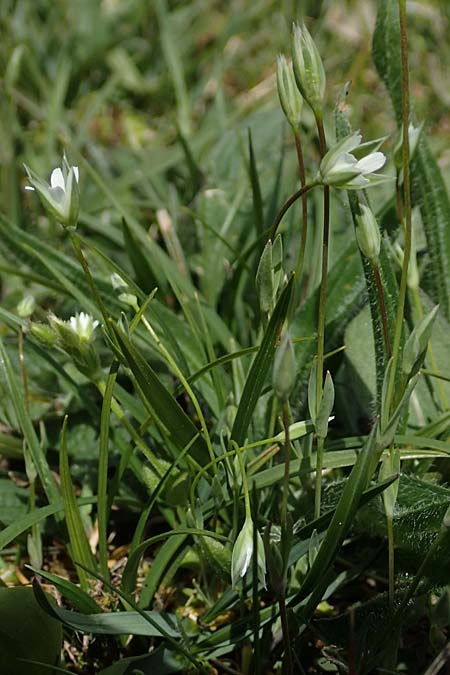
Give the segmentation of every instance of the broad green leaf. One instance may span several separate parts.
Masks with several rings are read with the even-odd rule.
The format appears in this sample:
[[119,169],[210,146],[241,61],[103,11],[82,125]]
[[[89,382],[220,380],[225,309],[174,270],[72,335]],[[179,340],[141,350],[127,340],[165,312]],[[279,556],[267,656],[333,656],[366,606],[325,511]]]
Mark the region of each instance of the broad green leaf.
[[99,675],[134,675],[138,673],[142,673],[142,675],[168,675],[182,671],[185,672],[188,667],[188,663],[184,660],[183,661],[178,658],[170,651],[164,648],[159,648],[151,653],[122,659],[107,668],[100,671]]
[[46,613],[50,616],[73,629],[85,633],[109,635],[140,635],[150,637],[163,637],[167,635],[173,638],[180,638],[176,620],[173,615],[154,612],[146,612],[152,623],[145,620],[142,615],[135,611],[88,614],[84,614],[67,610],[53,605],[48,601],[39,584],[34,581],[33,588],[37,600]]
[[[6,675],[48,675],[49,670],[48,666],[57,666],[59,662],[63,636],[61,624],[41,609],[34,596],[31,587],[2,587],[0,591],[0,636],[1,668]],[[19,659],[32,659],[48,665],[38,666],[19,661]],[[49,599],[42,590],[41,592],[49,607],[53,607],[53,598]]]
[[[50,505],[35,509],[18,520],[9,525],[0,532],[0,551],[13,541],[24,532],[29,529],[34,525],[41,522],[47,518],[60,512],[64,511],[64,505],[63,500],[59,499]],[[84,506],[92,504],[96,502],[96,497],[87,497],[77,500],[78,506]]]
[[58,576],[49,572],[28,565],[27,567],[35,573],[55,586],[59,590],[63,597],[67,599],[71,603],[80,611],[87,614],[99,613],[103,610],[90,595],[78,586],[67,579]]

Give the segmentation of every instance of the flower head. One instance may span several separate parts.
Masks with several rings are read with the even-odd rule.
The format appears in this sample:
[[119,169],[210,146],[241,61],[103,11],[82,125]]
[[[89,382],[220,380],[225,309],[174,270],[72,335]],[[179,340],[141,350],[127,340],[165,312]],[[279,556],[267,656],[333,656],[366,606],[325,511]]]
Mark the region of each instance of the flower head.
[[89,377],[95,376],[99,368],[99,360],[93,344],[93,335],[96,328],[100,323],[91,316],[83,311],[65,321],[51,313],[48,318],[51,328],[56,336],[56,344],[67,353],[81,372]]
[[362,136],[357,132],[344,138],[326,153],[321,162],[317,179],[320,183],[348,189],[361,189],[391,179],[384,175],[375,172],[383,167],[386,161],[385,155],[377,150],[385,139],[380,139],[362,144]]
[[94,320],[92,316],[84,312],[80,312],[74,316],[70,317],[69,321],[67,322],[72,330],[78,335],[81,341],[88,342],[91,340],[94,331],[99,324],[99,320]]
[[[249,569],[253,554],[253,538],[254,524],[252,519],[248,516],[245,520],[243,527],[237,538],[233,549],[231,565],[232,586],[236,587],[240,579],[243,578]],[[256,535],[257,541],[257,558],[258,576],[261,583],[265,586],[265,580],[266,564],[264,546],[261,535],[257,531]]]
[[31,185],[26,186],[25,190],[36,191],[43,206],[49,215],[53,217],[64,226],[69,227],[75,227],[77,223],[79,207],[79,195],[78,190],[79,172],[78,167],[69,165],[64,155],[62,168],[56,168],[52,171],[49,184],[42,180],[38,175],[25,165],[25,169],[27,173]]

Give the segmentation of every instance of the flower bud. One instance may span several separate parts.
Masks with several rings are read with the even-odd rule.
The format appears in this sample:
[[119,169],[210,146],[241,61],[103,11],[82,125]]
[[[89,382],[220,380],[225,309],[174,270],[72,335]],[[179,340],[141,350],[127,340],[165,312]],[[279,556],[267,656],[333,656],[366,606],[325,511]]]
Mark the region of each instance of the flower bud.
[[25,169],[28,175],[30,185],[26,186],[25,190],[35,191],[48,215],[54,218],[63,226],[72,228],[76,227],[78,218],[79,206],[79,195],[78,186],[79,174],[78,167],[69,165],[65,156],[63,159],[62,169],[58,167],[52,171],[49,184],[42,180],[38,175],[25,165]]
[[364,256],[375,266],[378,261],[380,251],[381,239],[379,228],[375,217],[371,209],[365,203],[359,203],[359,212],[356,216],[357,225],[356,232],[356,236],[359,247]]
[[44,345],[50,347],[56,345],[58,337],[54,330],[50,326],[46,324],[34,322],[30,322],[28,329],[31,335]]
[[[253,536],[254,524],[252,518],[247,515],[242,529],[237,538],[233,550],[231,564],[231,575],[233,588],[237,586],[240,579],[243,578],[249,569],[253,554]],[[257,540],[257,557],[258,577],[260,582],[265,586],[265,582],[266,564],[264,547],[261,535],[257,532],[256,536]]]
[[20,302],[17,306],[17,310],[18,314],[21,318],[27,318],[31,316],[35,310],[36,304],[35,298],[30,295],[26,295]]
[[304,24],[298,25],[294,24],[293,28],[292,47],[292,54],[293,68],[296,82],[299,90],[304,98],[308,103],[316,116],[322,116],[322,104],[324,96],[326,83],[326,77],[322,61],[318,50],[308,30]]
[[293,72],[284,55],[279,55],[277,59],[277,87],[281,106],[286,117],[293,130],[297,132],[299,131],[301,112],[303,104],[303,99],[296,85]]
[[273,370],[273,387],[276,395],[280,400],[285,401],[288,399],[294,387],[296,379],[297,369],[295,354],[292,341],[286,331],[282,337],[281,342],[275,354]]
[[273,308],[274,296],[274,280],[272,256],[272,243],[269,238],[264,248],[259,262],[256,274],[256,284],[258,292],[261,312],[266,315],[270,313]]

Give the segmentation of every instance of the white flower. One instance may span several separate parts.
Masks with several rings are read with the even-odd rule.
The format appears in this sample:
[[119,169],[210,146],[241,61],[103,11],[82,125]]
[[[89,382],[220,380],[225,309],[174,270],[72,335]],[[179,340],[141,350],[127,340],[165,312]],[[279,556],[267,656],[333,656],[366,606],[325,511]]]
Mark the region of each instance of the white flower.
[[81,341],[89,342],[91,339],[94,331],[99,324],[99,320],[94,320],[92,316],[84,312],[80,312],[70,318],[67,323],[73,331],[73,332],[77,334]]
[[[240,579],[244,577],[249,569],[253,554],[253,531],[254,525],[251,517],[246,517],[243,527],[235,542],[232,555],[231,568],[232,586],[236,587]],[[266,566],[264,546],[261,536],[258,531],[256,535],[257,541],[257,557],[258,577],[261,583],[265,586],[265,578]]]
[[317,181],[323,184],[349,189],[360,189],[389,180],[391,178],[375,172],[384,166],[387,157],[381,152],[377,151],[384,139],[380,139],[362,144],[362,136],[357,132],[345,138],[327,152],[321,161]]
[[62,169],[58,167],[52,171],[50,179],[50,184],[45,183],[41,178],[25,165],[25,169],[28,175],[31,185],[25,186],[25,190],[36,191],[46,211],[59,222],[64,226],[75,227],[77,223],[79,206],[78,184],[79,180],[79,171],[78,167],[69,165],[66,158],[64,156]]

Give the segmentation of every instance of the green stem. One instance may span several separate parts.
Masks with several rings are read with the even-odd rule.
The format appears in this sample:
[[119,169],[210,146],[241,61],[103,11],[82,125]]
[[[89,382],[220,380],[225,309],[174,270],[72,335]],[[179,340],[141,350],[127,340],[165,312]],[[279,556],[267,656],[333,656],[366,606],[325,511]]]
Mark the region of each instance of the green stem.
[[285,658],[283,662],[283,675],[292,675],[293,671],[293,664],[291,646],[289,634],[289,628],[288,621],[286,604],[284,596],[280,596],[279,601],[280,615],[282,626],[283,641],[285,648]]
[[[407,285],[408,268],[411,254],[412,236],[411,208],[409,150],[409,125],[410,109],[408,63],[408,50],[406,20],[406,0],[399,0],[400,29],[401,41],[402,85],[403,160],[403,199],[404,207],[403,212],[405,220],[404,233],[404,254],[401,277],[393,342],[392,353],[393,362],[387,390],[387,401],[392,410],[395,406],[394,393],[396,374],[400,349]],[[399,396],[403,393],[399,391]]]
[[324,439],[320,435],[317,439],[316,471],[315,482],[315,491],[314,514],[314,519],[320,518],[321,504],[321,484],[323,464],[324,448]]
[[388,586],[389,604],[392,614],[394,610],[395,579],[395,568],[394,545],[394,539],[393,520],[392,516],[387,516],[386,520],[387,522],[388,548]]
[[[301,198],[302,202],[302,228],[299,252],[295,269],[297,284],[300,284],[301,276],[303,268],[306,247],[308,224],[308,216],[307,195],[305,191]],[[304,161],[301,139],[297,130],[294,134],[297,156],[299,169],[299,173],[301,189],[304,189],[306,185],[306,179]]]
[[313,182],[303,187],[292,195],[284,204],[278,213],[272,225],[268,239],[274,241],[275,236],[277,232],[279,226],[283,218],[286,213],[295,202],[305,194],[319,183]]
[[239,466],[241,473],[243,491],[244,495],[245,513],[246,519],[248,518],[252,519],[250,500],[247,479],[246,471],[242,457],[241,449],[239,447],[235,442],[232,442],[236,452],[238,459]]
[[[324,202],[323,213],[323,230],[321,282],[319,300],[317,343],[317,374],[316,397],[316,409],[319,409],[322,394],[323,378],[324,356],[325,328],[325,312],[327,285],[328,265],[329,234],[330,228],[330,190],[328,186],[324,186],[323,191]],[[316,116],[316,121],[319,138],[320,150],[321,158],[326,154],[326,143],[325,134],[322,117]]]
[[391,356],[391,347],[389,334],[389,330],[386,307],[383,288],[379,266],[374,263],[373,268],[377,290],[378,297],[382,322],[384,339],[386,355],[388,361]]
[[100,569],[103,576],[109,579],[108,556],[108,541],[107,536],[109,516],[108,499],[108,472],[110,417],[112,397],[119,366],[118,361],[114,360],[111,366],[106,385],[104,388],[103,400],[101,412],[98,469],[97,493],[98,544]]
[[288,505],[290,470],[290,457],[291,447],[289,425],[289,404],[287,400],[283,402],[282,412],[283,418],[283,425],[285,437],[284,448],[284,461],[285,469],[284,473],[283,490],[282,505],[281,516],[282,530],[286,535],[287,531]]
[[74,231],[69,231],[71,240],[75,254],[82,268],[93,296],[103,317],[105,330],[107,329],[109,318],[108,313],[101,297],[91,273],[86,259],[82,250],[76,234]]

